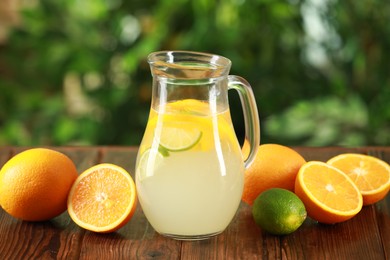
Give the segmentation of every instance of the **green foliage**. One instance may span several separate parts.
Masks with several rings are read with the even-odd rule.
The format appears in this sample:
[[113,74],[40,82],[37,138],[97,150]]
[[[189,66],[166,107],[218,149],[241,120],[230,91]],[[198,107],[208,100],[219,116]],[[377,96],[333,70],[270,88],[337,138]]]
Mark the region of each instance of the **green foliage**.
[[299,101],[281,114],[270,116],[267,122],[266,134],[276,141],[283,142],[287,142],[290,140],[298,140],[302,143],[319,146],[333,144],[358,146],[365,143],[364,129],[368,123],[368,118],[367,109],[359,97],[349,96],[344,99],[333,97],[327,97],[310,100]]
[[[151,76],[145,57],[152,51],[182,49],[215,53],[229,58],[233,61],[232,74],[243,76],[252,84],[258,103],[262,129],[262,142],[274,142],[293,145],[390,145],[390,82],[387,71],[390,66],[387,52],[390,48],[390,32],[387,25],[390,4],[385,1],[327,1],[317,9],[326,31],[326,37],[314,39],[307,35],[304,9],[313,6],[313,1],[258,0],[254,1],[236,0],[219,1],[201,0],[122,1],[118,0],[39,0],[21,10],[22,23],[10,30],[7,42],[0,45],[0,145],[139,145],[150,108]],[[231,93],[231,110],[238,136],[243,136],[241,109],[236,94]],[[313,62],[308,55],[309,46],[316,46],[325,57],[320,63]]]

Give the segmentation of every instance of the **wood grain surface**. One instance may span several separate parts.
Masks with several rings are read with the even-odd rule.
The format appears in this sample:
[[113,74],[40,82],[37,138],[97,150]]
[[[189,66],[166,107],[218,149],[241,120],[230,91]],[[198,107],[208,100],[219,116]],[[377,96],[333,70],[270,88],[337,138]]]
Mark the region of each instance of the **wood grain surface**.
[[[67,212],[49,221],[41,222],[25,222],[12,217],[0,208],[0,259],[331,259],[361,259],[367,260],[390,259],[390,195],[383,200],[373,205],[365,206],[357,216],[348,221],[334,225],[325,225],[308,218],[296,232],[286,236],[275,236],[266,233],[256,226],[251,214],[251,208],[242,202],[234,219],[227,229],[220,235],[208,240],[190,242],[173,240],[162,236],[155,232],[146,219],[139,204],[131,221],[117,232],[109,234],[99,234],[84,230],[73,223]],[[134,176],[137,147],[49,147],[67,154],[74,161],[80,173],[93,165],[104,162],[114,163],[126,169]],[[356,148],[326,147],[322,148],[292,147],[308,160],[324,161],[340,153],[353,152],[372,155],[390,163],[390,147],[368,147]],[[0,167],[14,155],[28,148],[26,147],[0,147]]]

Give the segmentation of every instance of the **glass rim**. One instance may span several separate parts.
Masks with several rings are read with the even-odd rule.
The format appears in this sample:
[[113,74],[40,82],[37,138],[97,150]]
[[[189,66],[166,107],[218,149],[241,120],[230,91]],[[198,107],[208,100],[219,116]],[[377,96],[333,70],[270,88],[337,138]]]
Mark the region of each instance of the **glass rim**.
[[226,67],[230,68],[231,64],[231,60],[223,56],[215,54],[210,53],[193,51],[177,50],[171,50],[167,51],[159,51],[153,52],[148,55],[147,60],[150,65],[154,65],[157,62],[163,62],[167,64],[173,64],[181,62],[199,62],[203,64],[210,64],[215,66],[219,68]]

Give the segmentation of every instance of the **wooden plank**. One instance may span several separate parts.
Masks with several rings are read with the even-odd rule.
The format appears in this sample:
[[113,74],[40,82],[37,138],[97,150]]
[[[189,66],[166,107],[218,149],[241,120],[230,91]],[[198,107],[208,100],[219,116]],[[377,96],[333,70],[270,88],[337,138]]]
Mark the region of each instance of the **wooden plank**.
[[76,147],[78,148],[72,147],[56,147],[58,148],[53,148],[53,149],[63,153],[69,157],[75,164],[78,172],[80,174],[85,170],[96,164],[100,161],[101,153],[100,149],[96,147]]
[[[38,222],[27,222],[16,219],[7,214],[2,208],[0,211],[0,237],[5,238],[0,240],[0,253],[1,259],[69,259],[77,259],[80,253],[80,242],[85,232],[76,226],[70,218],[67,212],[65,212],[59,216],[48,221]],[[74,162],[79,170],[95,164],[97,157],[97,149],[60,148],[62,149],[56,149],[68,155]],[[28,148],[19,147],[14,150],[13,154],[18,153]]]
[[326,162],[326,161],[335,156],[344,153],[359,153],[366,154],[366,150],[363,148],[356,148],[336,147],[291,147],[299,153],[304,157],[306,161],[311,161],[313,160]]
[[[81,250],[80,259],[104,259],[108,257],[108,251],[111,259],[166,259],[180,259],[180,251],[181,241],[172,240],[159,235],[155,232],[146,219],[139,204],[135,213],[129,223],[115,233],[102,235],[91,232],[86,232],[82,242],[82,246]],[[102,148],[101,163],[112,163],[122,167],[128,171],[132,176],[134,180],[135,168],[135,162],[137,149],[131,148],[120,148]]]
[[283,253],[286,259],[360,259],[385,259],[383,254],[382,245],[376,225],[375,216],[372,208],[368,207],[363,209],[357,216],[345,222],[332,225],[318,223],[308,217],[303,226],[296,232],[288,236],[283,237],[282,247]]
[[385,259],[390,259],[390,195],[388,194],[386,198],[383,200],[375,204],[373,207],[375,207],[375,212],[377,220],[380,237],[383,244],[383,249],[385,257]]
[[69,217],[65,213],[49,221],[39,222],[28,222],[19,220],[12,217],[6,213],[1,209],[0,216],[1,227],[0,232],[0,236],[3,238],[0,243],[0,255],[2,259],[54,259],[52,258],[76,259],[79,254],[78,249],[78,243],[81,233],[75,233],[71,225],[69,225],[70,221]]
[[253,219],[250,206],[243,202],[242,202],[236,215],[232,222],[225,231],[221,234],[208,240],[189,242],[183,242],[182,248],[182,259],[281,259],[280,244],[279,237],[266,234],[261,232],[260,228],[257,227]]
[[7,147],[0,147],[0,170],[2,166],[10,159],[12,152],[11,148]]
[[[379,233],[383,244],[383,248],[384,254],[386,259],[390,259],[390,201],[390,196],[389,194],[382,200],[373,205],[375,209],[376,218],[377,220]],[[384,147],[380,148],[368,148],[368,154],[376,157],[390,164],[390,147]]]

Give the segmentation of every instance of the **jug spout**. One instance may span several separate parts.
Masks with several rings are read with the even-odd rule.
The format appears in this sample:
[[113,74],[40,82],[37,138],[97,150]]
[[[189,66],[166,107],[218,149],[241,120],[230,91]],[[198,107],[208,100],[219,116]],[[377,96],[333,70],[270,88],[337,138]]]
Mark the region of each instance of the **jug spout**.
[[231,65],[231,61],[224,57],[216,55],[196,52],[176,51],[159,52],[151,53],[148,57],[148,63],[150,64],[151,70],[153,76],[162,77],[170,79],[184,79],[193,80],[209,78],[215,78],[227,76],[230,70]]

